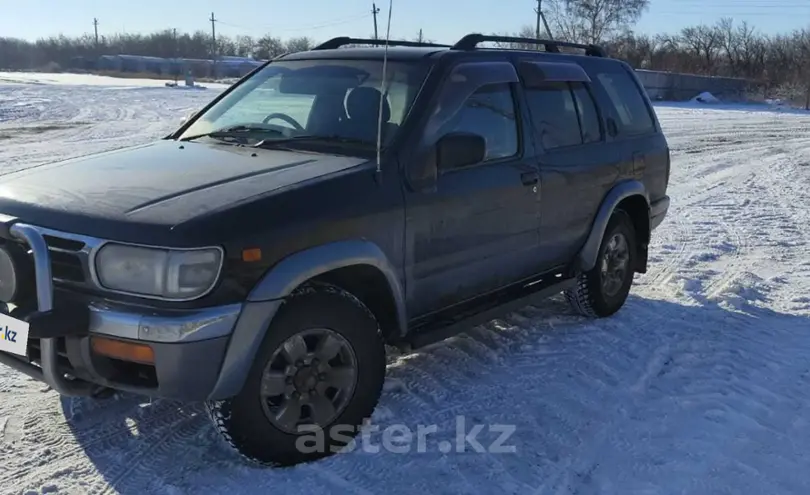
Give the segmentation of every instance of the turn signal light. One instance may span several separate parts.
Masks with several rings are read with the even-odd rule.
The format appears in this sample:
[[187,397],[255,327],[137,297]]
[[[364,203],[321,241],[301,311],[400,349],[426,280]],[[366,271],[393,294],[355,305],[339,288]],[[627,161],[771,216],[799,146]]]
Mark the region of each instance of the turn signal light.
[[152,348],[148,345],[135,343],[100,337],[91,337],[91,344],[92,350],[97,354],[124,361],[150,365],[154,365],[154,353]]
[[243,261],[248,262],[256,262],[261,261],[262,257],[262,253],[260,248],[251,248],[249,249],[244,249],[242,252],[242,257]]

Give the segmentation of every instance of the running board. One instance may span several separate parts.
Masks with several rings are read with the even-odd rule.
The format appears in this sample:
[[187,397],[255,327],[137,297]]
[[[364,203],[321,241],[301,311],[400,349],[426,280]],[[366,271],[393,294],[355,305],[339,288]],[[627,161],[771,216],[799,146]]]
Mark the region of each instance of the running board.
[[420,329],[416,329],[406,337],[404,343],[409,345],[411,349],[417,349],[443,340],[468,330],[473,327],[507,315],[526,306],[537,303],[576,285],[577,279],[573,278],[565,279],[553,278],[546,283],[540,282],[524,289],[530,293],[492,305],[485,305],[481,309],[463,316],[456,320],[443,324],[433,325]]

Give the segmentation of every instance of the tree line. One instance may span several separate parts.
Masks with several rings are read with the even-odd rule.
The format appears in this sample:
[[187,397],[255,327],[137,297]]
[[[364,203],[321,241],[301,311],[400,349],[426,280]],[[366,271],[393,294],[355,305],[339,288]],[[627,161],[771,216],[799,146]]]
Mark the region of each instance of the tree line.
[[[792,98],[804,96],[810,100],[810,29],[771,35],[760,32],[752,25],[725,18],[716,23],[691,26],[674,33],[644,34],[632,30],[648,6],[650,0],[543,0],[541,10],[535,22],[526,25],[516,33],[497,33],[532,38],[536,36],[576,42],[601,44],[609,55],[624,60],[636,68],[707,75],[745,78],[753,82],[765,95]],[[24,70],[69,67],[75,57],[94,57],[118,54],[209,59],[215,54],[222,56],[251,56],[258,59],[268,59],[284,53],[309,49],[316,43],[309,37],[285,39],[270,35],[259,37],[217,35],[215,44],[210,32],[180,33],[170,29],[149,34],[120,34],[96,38],[91,35],[75,37],[58,36],[32,41],[0,37],[0,69]],[[428,41],[421,30],[412,40]],[[507,44],[513,47],[530,48],[519,44]]]
[[[662,71],[747,79],[764,96],[790,98],[806,97],[810,87],[810,29],[803,29],[788,33],[768,35],[759,32],[747,22],[736,23],[730,18],[725,18],[712,25],[699,25],[685,28],[676,33],[651,35],[625,31],[599,43],[611,57],[622,59],[635,68]],[[535,28],[527,26],[511,36],[535,38]],[[586,43],[592,40],[573,37],[560,37],[554,39]],[[532,49],[533,45],[517,43],[503,43],[512,48]]]
[[210,32],[179,33],[171,29],[148,34],[130,33],[99,37],[97,43],[94,36],[89,34],[77,37],[54,36],[33,41],[0,37],[0,69],[25,70],[37,70],[54,65],[64,68],[70,67],[72,60],[78,57],[93,58],[105,55],[125,54],[169,58],[210,59],[213,55],[251,57],[262,60],[272,58],[283,53],[307,50],[315,44],[309,37],[298,37],[286,39],[269,35],[258,37],[241,35],[233,37],[216,35],[216,46]]
[[[600,44],[610,56],[624,60],[634,68],[712,76],[742,78],[751,81],[751,87],[760,97],[783,98],[802,102],[810,108],[810,29],[806,28],[785,33],[770,35],[760,32],[751,23],[735,22],[730,16],[715,23],[694,25],[672,33],[647,34],[634,32],[633,28],[649,5],[649,0],[544,0],[543,16],[538,16],[536,26],[527,25],[513,35],[521,37],[541,37],[587,44]],[[513,47],[530,48],[519,44],[508,44]]]

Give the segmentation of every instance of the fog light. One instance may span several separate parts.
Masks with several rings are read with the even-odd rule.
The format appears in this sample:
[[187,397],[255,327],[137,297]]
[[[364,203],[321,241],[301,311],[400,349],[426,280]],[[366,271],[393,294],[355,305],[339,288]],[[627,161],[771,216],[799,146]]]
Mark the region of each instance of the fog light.
[[151,347],[147,345],[100,337],[91,337],[91,344],[92,350],[99,355],[124,361],[150,365],[154,365],[154,353]]

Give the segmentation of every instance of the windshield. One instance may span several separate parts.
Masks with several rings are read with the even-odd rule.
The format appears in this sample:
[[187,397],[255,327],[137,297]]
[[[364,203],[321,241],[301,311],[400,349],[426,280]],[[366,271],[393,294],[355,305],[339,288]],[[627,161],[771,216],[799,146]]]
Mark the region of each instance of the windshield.
[[[231,138],[236,130],[242,140],[272,145],[274,140],[286,143],[295,142],[299,146],[315,143],[321,138],[332,143],[343,141],[347,143],[376,146],[381,94],[380,90],[383,64],[381,60],[327,60],[280,61],[271,63],[232,91],[203,114],[181,135],[179,139],[191,139],[213,133],[212,137],[221,139],[228,130]],[[425,70],[416,64],[388,61],[383,107],[382,144],[387,144],[395,137],[424,79]]]

